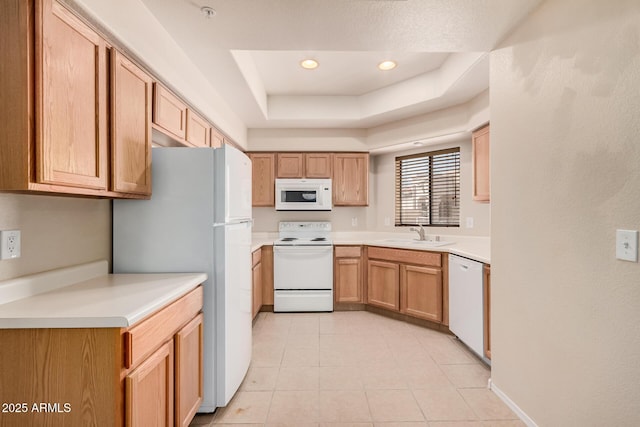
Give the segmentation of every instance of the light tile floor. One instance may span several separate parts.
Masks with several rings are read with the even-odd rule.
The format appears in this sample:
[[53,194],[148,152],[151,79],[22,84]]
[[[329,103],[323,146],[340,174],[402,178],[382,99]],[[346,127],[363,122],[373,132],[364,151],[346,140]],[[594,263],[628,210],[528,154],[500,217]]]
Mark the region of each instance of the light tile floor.
[[452,336],[364,311],[351,312],[285,314],[260,313],[253,330],[253,355],[249,371],[240,389],[227,407],[218,409],[215,414],[197,415],[190,426],[257,426],[428,427],[524,427],[524,423],[486,387],[491,371]]

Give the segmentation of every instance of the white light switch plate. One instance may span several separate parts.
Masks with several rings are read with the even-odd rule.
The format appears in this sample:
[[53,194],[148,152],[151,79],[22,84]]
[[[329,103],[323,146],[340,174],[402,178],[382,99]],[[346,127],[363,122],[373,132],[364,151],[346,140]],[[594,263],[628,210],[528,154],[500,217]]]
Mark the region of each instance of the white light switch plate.
[[5,231],[0,231],[0,259],[6,259],[19,258],[21,253],[21,235],[20,230],[9,230]]
[[634,230],[616,230],[616,258],[622,260],[636,262],[638,261],[638,231]]

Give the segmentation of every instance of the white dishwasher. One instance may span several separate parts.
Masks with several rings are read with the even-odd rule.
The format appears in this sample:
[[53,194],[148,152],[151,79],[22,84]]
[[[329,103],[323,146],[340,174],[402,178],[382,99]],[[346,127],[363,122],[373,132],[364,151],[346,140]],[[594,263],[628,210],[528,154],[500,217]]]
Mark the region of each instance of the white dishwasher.
[[483,308],[483,264],[457,255],[449,254],[449,329],[463,342],[479,356],[484,359]]

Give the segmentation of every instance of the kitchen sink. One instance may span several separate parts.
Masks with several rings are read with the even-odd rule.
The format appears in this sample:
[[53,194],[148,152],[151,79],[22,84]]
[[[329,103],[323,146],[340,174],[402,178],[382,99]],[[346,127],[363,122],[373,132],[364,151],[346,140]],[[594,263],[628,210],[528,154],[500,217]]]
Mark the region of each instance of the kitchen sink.
[[452,244],[455,242],[447,241],[430,241],[428,240],[422,241],[415,239],[385,239],[380,242],[391,243],[403,244],[427,247],[438,247]]

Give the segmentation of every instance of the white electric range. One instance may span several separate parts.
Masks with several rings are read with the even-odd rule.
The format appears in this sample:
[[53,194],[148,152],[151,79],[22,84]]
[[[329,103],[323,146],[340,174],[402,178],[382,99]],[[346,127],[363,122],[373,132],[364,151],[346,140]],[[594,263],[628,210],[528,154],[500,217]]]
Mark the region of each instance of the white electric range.
[[331,239],[331,223],[324,221],[303,222],[293,221],[279,222],[279,239],[274,242],[274,312],[300,312],[333,311],[333,245]]

